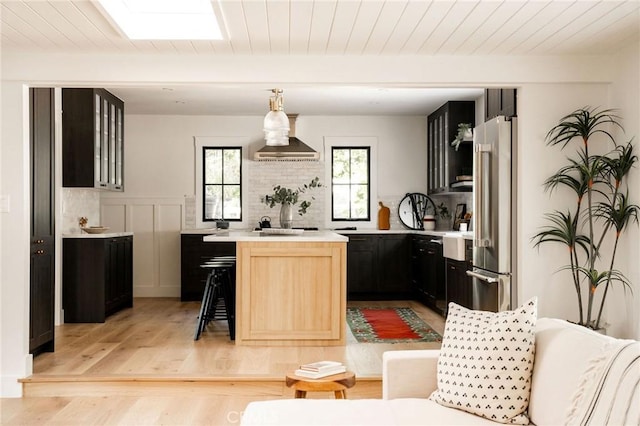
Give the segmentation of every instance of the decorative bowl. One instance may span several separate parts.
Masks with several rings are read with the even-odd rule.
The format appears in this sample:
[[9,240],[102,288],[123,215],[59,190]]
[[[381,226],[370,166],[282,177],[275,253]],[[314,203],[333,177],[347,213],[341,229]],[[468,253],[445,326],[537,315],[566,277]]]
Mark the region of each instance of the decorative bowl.
[[110,229],[109,227],[95,226],[91,226],[89,227],[84,227],[80,229],[85,232],[91,234],[100,234]]

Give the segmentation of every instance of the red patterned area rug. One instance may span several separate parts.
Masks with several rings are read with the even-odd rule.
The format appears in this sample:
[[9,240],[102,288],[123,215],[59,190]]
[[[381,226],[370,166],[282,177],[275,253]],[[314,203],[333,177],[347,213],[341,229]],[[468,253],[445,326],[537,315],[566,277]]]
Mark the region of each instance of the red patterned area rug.
[[432,327],[425,322],[410,308],[370,308],[348,307],[347,312],[347,323],[358,342],[367,343],[400,343],[423,342],[440,342],[442,338]]

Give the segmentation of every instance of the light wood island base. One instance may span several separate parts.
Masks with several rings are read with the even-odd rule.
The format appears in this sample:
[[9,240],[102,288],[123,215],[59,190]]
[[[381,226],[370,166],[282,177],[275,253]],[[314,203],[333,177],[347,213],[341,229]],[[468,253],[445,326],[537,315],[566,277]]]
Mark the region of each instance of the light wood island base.
[[299,346],[336,346],[345,344],[346,322],[346,241],[274,241],[270,239],[266,241],[238,241],[236,248],[237,263],[236,278],[236,345]]

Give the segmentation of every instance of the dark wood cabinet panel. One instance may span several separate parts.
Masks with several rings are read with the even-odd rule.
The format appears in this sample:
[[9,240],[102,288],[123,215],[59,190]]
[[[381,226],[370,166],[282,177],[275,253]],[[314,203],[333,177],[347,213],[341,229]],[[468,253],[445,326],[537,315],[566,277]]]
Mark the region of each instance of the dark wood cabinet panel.
[[410,270],[409,266],[410,254],[410,240],[407,234],[394,234],[389,235],[380,235],[378,241],[378,254],[376,263],[378,267],[378,291],[382,293],[393,294],[399,297],[410,293]]
[[427,140],[428,156],[427,160],[428,170],[428,190],[430,194],[443,192],[452,190],[451,184],[456,183],[457,176],[472,174],[473,162],[472,142],[462,142],[457,149],[451,145],[457,135],[459,123],[468,123],[475,127],[475,101],[449,101],[427,117]]
[[53,89],[45,88],[30,88],[30,168],[31,180],[30,197],[31,201],[30,264],[30,319],[29,352],[35,355],[44,352],[54,351],[54,299],[55,295],[54,264],[55,255],[54,248],[54,100]]
[[62,89],[63,117],[62,121],[63,153],[62,163],[63,169],[63,187],[92,187],[117,191],[124,191],[124,102],[104,89],[80,88]]
[[446,293],[445,264],[442,249],[441,240],[430,236],[413,235],[412,240],[412,282],[418,299],[437,312],[443,314],[446,309]]
[[512,117],[517,115],[517,89],[513,88],[496,88],[494,89],[485,89],[485,121],[489,120],[498,116]]
[[375,291],[376,276],[375,271],[375,267],[377,259],[378,244],[376,236],[364,235],[349,235],[349,241],[347,245],[347,289],[348,293],[353,295],[367,293]]
[[109,238],[68,238],[63,240],[63,302],[65,322],[70,323],[81,323],[104,322],[106,317],[122,309],[133,307],[133,279],[132,268],[133,236]]
[[408,236],[404,234],[348,234],[349,241],[347,245],[347,285],[348,299],[353,300],[382,299],[400,299],[408,297],[411,291],[409,275],[410,247]]
[[199,266],[206,260],[215,256],[232,256],[236,254],[235,242],[203,242],[204,235],[200,234],[181,234],[181,301],[193,301],[202,300],[206,278],[209,271]]
[[446,271],[447,293],[447,302],[453,302],[472,310],[472,278],[465,273],[468,269],[468,262],[450,259],[446,259]]

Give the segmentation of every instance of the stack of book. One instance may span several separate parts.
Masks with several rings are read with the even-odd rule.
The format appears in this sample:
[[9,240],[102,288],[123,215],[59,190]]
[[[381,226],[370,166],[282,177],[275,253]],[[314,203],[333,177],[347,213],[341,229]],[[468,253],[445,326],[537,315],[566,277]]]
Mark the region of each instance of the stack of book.
[[295,371],[295,375],[307,378],[315,379],[345,372],[347,368],[342,363],[335,361],[321,361],[302,365]]

